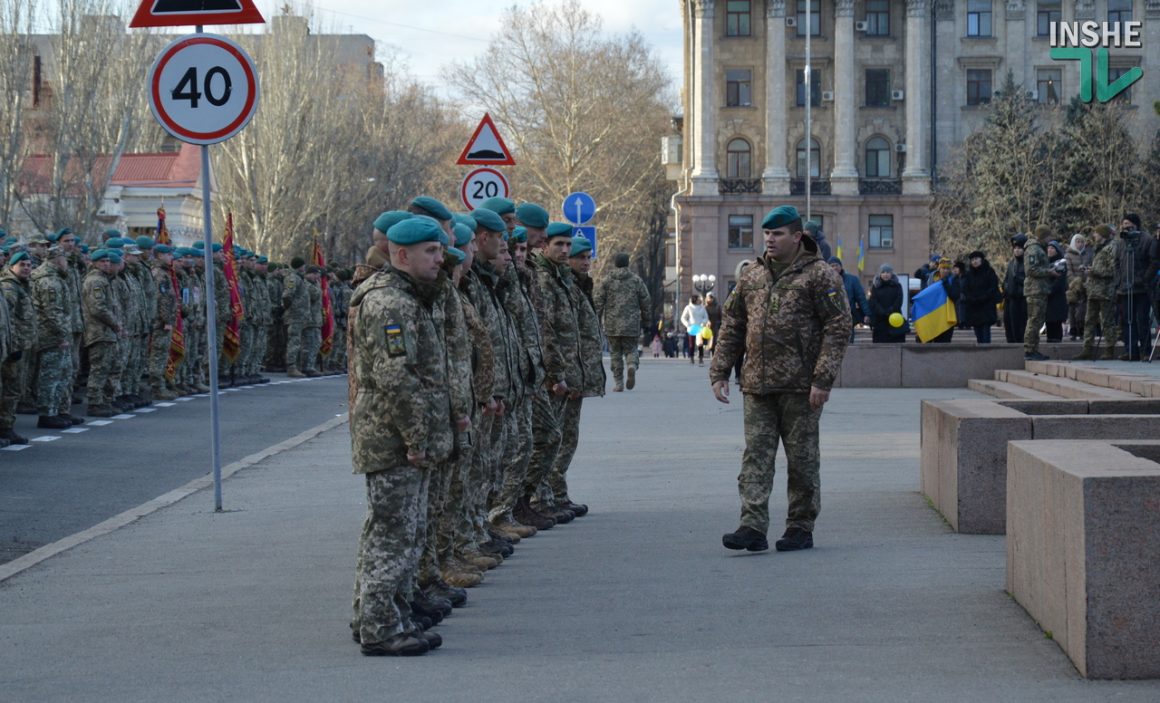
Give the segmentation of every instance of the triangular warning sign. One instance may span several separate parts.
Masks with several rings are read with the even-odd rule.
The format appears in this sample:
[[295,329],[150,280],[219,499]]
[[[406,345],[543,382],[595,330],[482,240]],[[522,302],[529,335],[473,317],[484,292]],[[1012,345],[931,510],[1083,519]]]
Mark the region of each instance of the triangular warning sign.
[[134,28],[197,25],[217,25],[266,23],[252,0],[143,0],[129,25]]
[[489,114],[486,113],[465,147],[456,163],[460,165],[515,165],[515,162],[499,134],[497,129]]

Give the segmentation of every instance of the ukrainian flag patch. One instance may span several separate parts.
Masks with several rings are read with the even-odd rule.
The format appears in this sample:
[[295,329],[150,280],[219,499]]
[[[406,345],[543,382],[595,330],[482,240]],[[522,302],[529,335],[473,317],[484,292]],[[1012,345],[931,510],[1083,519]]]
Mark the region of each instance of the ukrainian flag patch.
[[403,331],[400,325],[393,323],[388,323],[384,328],[388,355],[389,357],[406,356],[406,346]]

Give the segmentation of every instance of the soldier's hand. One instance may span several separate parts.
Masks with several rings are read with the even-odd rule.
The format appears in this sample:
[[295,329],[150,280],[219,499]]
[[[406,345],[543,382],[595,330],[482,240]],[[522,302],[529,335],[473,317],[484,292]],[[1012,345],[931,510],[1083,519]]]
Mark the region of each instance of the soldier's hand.
[[58,348],[63,349],[67,349],[71,346],[69,341],[67,340],[63,340],[59,343]]
[[421,466],[426,463],[427,458],[425,451],[418,452],[409,450],[407,455],[407,459],[409,463],[415,466]]
[[553,394],[560,396],[565,396],[568,392],[568,387],[566,381],[563,380],[553,385],[552,390]]
[[828,400],[830,395],[830,391],[819,388],[815,386],[811,386],[809,400],[810,408],[816,411],[821,410],[824,405]]
[[460,416],[456,422],[456,428],[459,433],[464,433],[468,432],[471,428],[471,419],[467,416]]
[[714,396],[718,401],[727,404],[731,403],[728,398],[729,392],[729,385],[728,381],[717,381],[712,384],[712,389]]
[[497,401],[493,398],[487,401],[484,405],[483,413],[486,415],[495,415],[497,410]]

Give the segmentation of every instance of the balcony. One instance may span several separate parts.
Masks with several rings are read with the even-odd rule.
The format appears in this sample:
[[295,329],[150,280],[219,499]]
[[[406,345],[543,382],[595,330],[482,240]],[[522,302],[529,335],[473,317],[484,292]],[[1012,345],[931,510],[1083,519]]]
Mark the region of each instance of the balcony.
[[[810,191],[811,195],[831,195],[830,180],[822,178],[814,178],[810,180]],[[791,195],[804,195],[806,191],[805,179],[791,179],[790,186]]]
[[859,178],[859,193],[863,195],[896,195],[901,194],[902,190],[901,180],[892,178]]
[[719,194],[760,194],[762,191],[762,179],[723,178],[719,180]]

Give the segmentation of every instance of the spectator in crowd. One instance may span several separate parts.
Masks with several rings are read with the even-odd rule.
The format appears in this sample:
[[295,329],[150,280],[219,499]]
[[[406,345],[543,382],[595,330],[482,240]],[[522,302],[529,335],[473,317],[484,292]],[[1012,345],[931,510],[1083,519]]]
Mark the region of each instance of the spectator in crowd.
[[1047,246],[1048,259],[1056,270],[1060,272],[1060,276],[1053,281],[1047,302],[1046,329],[1046,337],[1048,342],[1061,342],[1063,335],[1063,325],[1067,320],[1069,311],[1067,297],[1068,284],[1067,277],[1067,262],[1064,256],[1064,249],[1060,242],[1053,240]]
[[852,319],[850,342],[853,343],[855,338],[854,330],[858,324],[868,324],[869,312],[869,307],[863,287],[857,276],[845,272],[841,260],[836,257],[830,257],[828,262],[832,269],[839,275],[843,282],[843,286],[848,300]]
[[1008,263],[1003,284],[1004,306],[1004,324],[1007,342],[1022,344],[1027,320],[1027,309],[1024,291],[1025,272],[1024,265],[1024,251],[1028,235],[1020,233],[1011,237],[1012,257]]
[[1087,241],[1083,234],[1077,233],[1072,236],[1065,257],[1067,264],[1067,292],[1069,337],[1072,341],[1082,339],[1086,317],[1087,298],[1084,284],[1094,256],[1094,249],[1087,246]]
[[[882,264],[878,274],[873,281],[868,302],[870,324],[872,331],[872,342],[877,343],[900,343],[905,341],[907,330],[903,308],[904,297],[901,284],[894,274],[893,267],[889,264]],[[890,324],[890,316],[897,312],[904,320],[903,324],[897,327]]]
[[978,344],[991,344],[991,328],[998,320],[996,306],[1002,299],[997,275],[982,251],[972,251],[967,258],[969,263],[962,277],[961,284],[961,303],[963,310],[963,320],[974,332]]
[[[931,275],[927,285],[941,284],[946,291],[947,297],[956,305],[960,297],[960,284],[958,278],[952,273],[952,263],[950,259],[944,257],[939,260],[936,270]],[[953,340],[954,326],[930,340],[922,340],[934,343],[949,343]]]
[[690,363],[694,363],[694,357],[699,353],[702,366],[704,349],[699,342],[699,332],[701,327],[709,323],[708,314],[699,295],[693,295],[682,312],[680,321],[686,331],[686,343],[689,353]]
[[[715,340],[720,330],[722,314],[721,306],[718,302],[714,293],[710,292],[705,295],[705,308],[709,319],[710,335]],[[710,344],[708,349],[712,350],[712,345]]]

